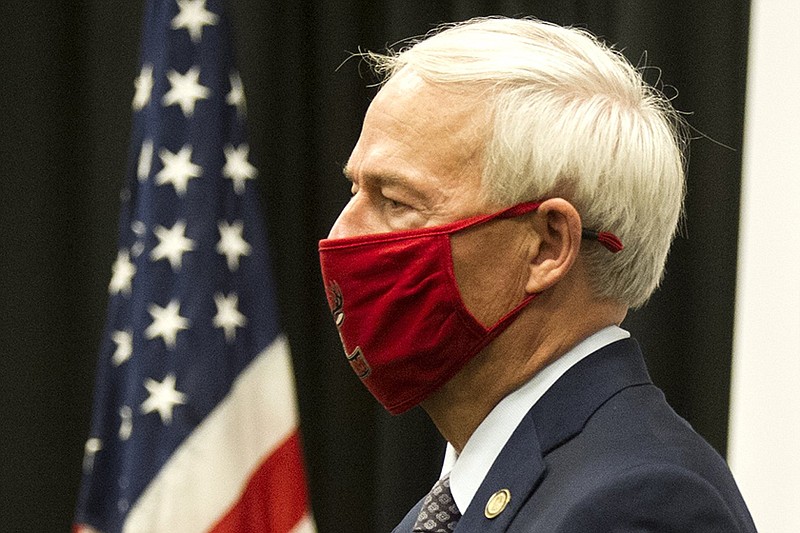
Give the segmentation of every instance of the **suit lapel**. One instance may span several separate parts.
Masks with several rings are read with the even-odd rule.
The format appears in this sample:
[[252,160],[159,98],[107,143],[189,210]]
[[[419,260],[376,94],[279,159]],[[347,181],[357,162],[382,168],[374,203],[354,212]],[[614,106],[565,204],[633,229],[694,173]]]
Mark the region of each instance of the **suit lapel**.
[[[545,465],[537,436],[537,431],[530,416],[526,416],[499,455],[474,497],[466,512],[457,525],[456,532],[499,532],[505,530],[522,505],[533,491],[545,472]],[[485,510],[487,504],[494,494],[504,489],[512,495],[507,505],[494,519],[486,519]]]
[[[611,344],[586,357],[567,371],[545,394],[523,419],[494,463],[456,529],[460,533],[476,531],[491,533],[505,531],[520,509],[534,491],[546,473],[545,455],[580,432],[594,412],[609,398],[625,388],[651,382],[638,344],[634,339],[626,339]],[[495,493],[507,489],[511,496],[507,506],[495,517],[490,519],[485,516],[485,506]]]

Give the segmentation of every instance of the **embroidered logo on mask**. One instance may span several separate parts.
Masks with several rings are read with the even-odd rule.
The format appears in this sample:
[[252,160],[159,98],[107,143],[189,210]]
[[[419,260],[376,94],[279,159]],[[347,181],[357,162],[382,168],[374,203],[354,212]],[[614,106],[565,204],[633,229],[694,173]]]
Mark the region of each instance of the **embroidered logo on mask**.
[[366,378],[371,373],[371,369],[364,356],[360,347],[356,347],[356,349],[350,354],[345,353],[348,360],[352,368],[359,378]]
[[331,311],[337,328],[338,330],[344,320],[343,303],[343,296],[340,288],[336,282],[333,282],[328,288],[328,292],[333,298],[333,304],[331,307]]
[[364,379],[371,373],[371,369],[364,356],[361,347],[357,346],[351,353],[348,354],[341,331],[341,325],[343,324],[345,317],[343,309],[343,296],[339,286],[334,280],[328,288],[329,293],[333,299],[333,303],[331,310],[345,353],[347,359],[351,367],[359,378]]

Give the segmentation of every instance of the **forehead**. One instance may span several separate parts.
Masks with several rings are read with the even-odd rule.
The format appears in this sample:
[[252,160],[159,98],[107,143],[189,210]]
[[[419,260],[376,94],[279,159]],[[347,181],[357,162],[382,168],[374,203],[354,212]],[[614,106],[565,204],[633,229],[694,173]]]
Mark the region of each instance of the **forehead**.
[[476,90],[455,85],[442,86],[429,83],[412,71],[403,69],[387,82],[377,95],[366,114],[361,135],[347,165],[346,172],[354,181],[377,179],[398,182],[409,181],[447,193],[451,189],[480,189],[483,159],[489,124],[486,107],[476,96]]

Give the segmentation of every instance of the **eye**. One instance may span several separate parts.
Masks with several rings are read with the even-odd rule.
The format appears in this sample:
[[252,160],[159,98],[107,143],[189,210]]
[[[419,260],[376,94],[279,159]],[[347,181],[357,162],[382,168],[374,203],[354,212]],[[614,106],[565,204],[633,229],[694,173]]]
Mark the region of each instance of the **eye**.
[[387,208],[393,211],[398,211],[410,209],[412,208],[408,205],[395,199],[384,197],[384,202]]

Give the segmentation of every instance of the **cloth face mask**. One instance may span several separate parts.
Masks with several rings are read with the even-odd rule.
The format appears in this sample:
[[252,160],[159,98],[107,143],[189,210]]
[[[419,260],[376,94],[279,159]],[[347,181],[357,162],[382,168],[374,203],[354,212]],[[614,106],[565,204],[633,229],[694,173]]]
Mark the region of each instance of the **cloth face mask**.
[[348,359],[353,369],[377,400],[392,414],[399,414],[418,404],[454,375],[473,357],[506,328],[533,297],[528,296],[495,324],[485,328],[464,305],[455,277],[450,242],[452,233],[495,219],[519,216],[536,209],[540,203],[527,203],[489,215],[474,217],[435,227],[338,239],[322,240],[319,245],[321,269],[330,307]]
[[[474,217],[435,227],[319,241],[321,269],[330,307],[350,365],[375,398],[392,414],[399,414],[417,405],[455,375],[470,360],[509,326],[536,294],[528,295],[494,324],[485,326],[477,320],[464,303],[455,277],[450,238],[456,232],[497,219],[518,217],[537,209],[541,202],[526,202],[492,214]],[[591,236],[603,242],[593,231]]]

